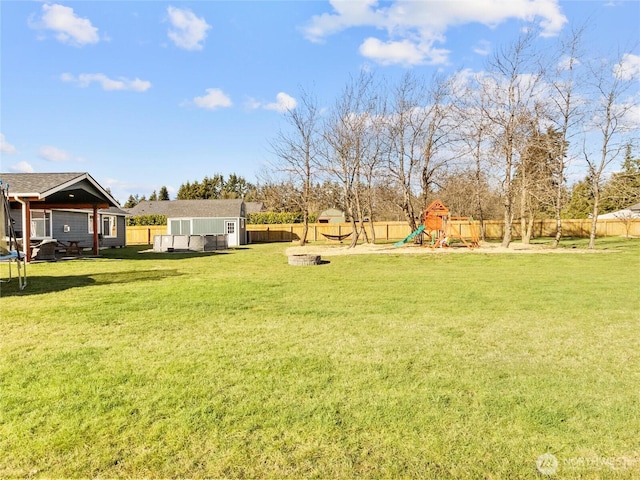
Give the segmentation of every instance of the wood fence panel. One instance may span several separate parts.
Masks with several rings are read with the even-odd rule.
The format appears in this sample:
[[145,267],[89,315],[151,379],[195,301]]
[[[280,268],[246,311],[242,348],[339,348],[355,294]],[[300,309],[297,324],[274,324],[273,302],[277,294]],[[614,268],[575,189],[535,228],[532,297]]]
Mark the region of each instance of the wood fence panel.
[[153,244],[153,239],[155,235],[167,235],[167,226],[126,226],[126,245],[149,245]]
[[[289,224],[251,225],[246,226],[249,233],[249,243],[278,242],[294,242],[299,240],[302,234],[303,228],[302,224]],[[411,233],[409,226],[404,222],[375,222],[366,226],[367,231],[370,235],[371,228],[375,229],[377,241],[393,241],[403,239]],[[627,235],[627,229],[630,236],[640,236],[640,220],[634,220],[630,222],[619,220],[600,220],[598,224],[597,235],[602,237],[607,236],[622,236]],[[321,234],[339,235],[349,233],[352,227],[349,223],[330,224],[322,223],[309,224],[309,229],[307,237],[308,241],[317,241],[336,242],[327,239]],[[585,238],[589,237],[591,226],[591,219],[562,219],[563,237],[578,237]],[[533,228],[534,238],[551,237],[555,235],[556,224],[554,220],[545,219],[536,221]],[[501,220],[484,221],[485,235],[487,239],[501,239],[503,235],[504,225]],[[459,233],[467,238],[471,236],[471,227],[467,222],[457,221],[449,222]],[[521,227],[520,222],[513,222],[513,238],[517,240],[520,236]],[[478,234],[480,233],[480,222],[474,221]]]
[[[279,224],[259,225],[247,224],[247,230],[250,243],[293,242],[300,240],[303,230],[303,224]],[[412,232],[406,222],[375,222],[364,226],[370,236],[373,227],[377,241],[396,241],[404,238]],[[628,235],[640,238],[640,220],[627,221],[623,220],[602,220],[598,222],[597,235],[601,237],[608,236],[623,236]],[[167,226],[128,226],[126,230],[126,245],[148,245],[153,243],[154,235],[167,235]],[[335,242],[326,238],[321,234],[340,235],[351,232],[351,223],[315,223],[309,225],[307,240],[314,242]],[[563,237],[572,237],[589,238],[591,226],[591,219],[562,219]],[[534,225],[534,238],[555,236],[556,225],[554,220],[545,219],[536,221]],[[486,239],[502,239],[504,226],[502,221],[498,220],[484,221]],[[471,237],[471,228],[467,222],[451,221],[450,224],[465,237]],[[513,223],[513,233],[514,239],[519,239],[521,227],[519,221]],[[478,233],[480,233],[479,222],[475,221]]]

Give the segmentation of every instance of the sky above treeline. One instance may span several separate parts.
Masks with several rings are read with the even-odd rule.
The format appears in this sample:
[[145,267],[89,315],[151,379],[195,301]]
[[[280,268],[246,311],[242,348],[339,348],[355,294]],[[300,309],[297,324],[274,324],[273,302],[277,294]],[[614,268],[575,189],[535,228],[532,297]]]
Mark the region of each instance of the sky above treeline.
[[260,172],[274,159],[270,144],[283,124],[283,111],[296,105],[301,89],[313,92],[323,106],[331,106],[349,79],[365,69],[395,80],[408,71],[430,78],[435,73],[449,75],[463,69],[481,73],[494,50],[513,41],[524,28],[537,28],[540,51],[556,46],[558,39],[575,27],[586,24],[585,47],[602,55],[627,54],[628,69],[640,78],[640,1],[491,0],[297,1],[7,1],[0,1],[1,36],[0,77],[0,136],[1,170],[13,172],[88,172],[123,203],[130,194],[147,195],[165,185],[173,198],[181,184],[217,174],[235,173],[255,183]]

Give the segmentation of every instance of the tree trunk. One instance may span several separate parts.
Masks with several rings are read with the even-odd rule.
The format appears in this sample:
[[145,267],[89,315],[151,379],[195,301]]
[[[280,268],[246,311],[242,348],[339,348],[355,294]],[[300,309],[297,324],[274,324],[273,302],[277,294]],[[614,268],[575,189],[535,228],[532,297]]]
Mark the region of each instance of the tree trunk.
[[588,249],[595,249],[595,244],[597,229],[597,220],[599,209],[600,195],[600,191],[599,186],[596,180],[594,180],[594,201],[592,215],[592,219],[590,235]]
[[524,168],[521,169],[522,175],[521,181],[520,207],[520,216],[521,234],[521,238],[522,244],[527,245],[530,243],[530,238],[529,233],[527,227],[527,194],[526,177],[526,173]]
[[504,184],[504,229],[503,238],[501,244],[502,247],[508,248],[512,240],[512,224],[514,216],[513,211],[513,204],[512,181],[511,175],[512,173],[512,153],[508,151],[507,155]]
[[562,230],[561,207],[561,196],[562,196],[561,192],[562,184],[560,183],[558,187],[555,205],[555,213],[556,227],[556,231],[552,245],[552,248],[557,248],[562,237]]

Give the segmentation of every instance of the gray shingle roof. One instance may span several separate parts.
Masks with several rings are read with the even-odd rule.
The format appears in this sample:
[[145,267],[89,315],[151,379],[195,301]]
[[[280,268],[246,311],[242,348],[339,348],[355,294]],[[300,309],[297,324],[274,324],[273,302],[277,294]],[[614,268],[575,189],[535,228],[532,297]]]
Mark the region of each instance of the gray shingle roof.
[[165,215],[169,218],[202,218],[243,217],[243,201],[240,199],[232,199],[228,200],[184,200],[162,201],[143,201],[139,203],[134,207],[127,210],[129,214],[133,216],[142,215]]
[[11,194],[43,194],[75,179],[79,180],[85,173],[70,173],[0,173],[0,178],[5,185],[9,184],[9,190]]
[[79,192],[86,198],[93,200],[98,199],[102,202],[106,200],[112,207],[119,207],[118,201],[86,172],[66,172],[64,173],[0,173],[0,179],[4,185],[9,185],[9,196],[14,197],[37,197],[41,199],[60,199],[60,192]]

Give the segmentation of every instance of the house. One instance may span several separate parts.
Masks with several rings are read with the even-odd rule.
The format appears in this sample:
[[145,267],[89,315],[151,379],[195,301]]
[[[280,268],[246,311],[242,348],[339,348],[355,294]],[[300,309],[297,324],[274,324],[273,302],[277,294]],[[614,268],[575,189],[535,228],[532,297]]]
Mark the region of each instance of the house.
[[613,220],[636,219],[640,219],[640,203],[639,203],[625,209],[600,215],[598,215],[598,220]]
[[[127,211],[131,216],[146,215],[165,215],[167,219],[167,235],[218,235],[223,234],[227,235],[227,245],[231,247],[247,244],[246,223],[247,205],[242,199],[225,199],[221,200],[183,200],[161,201],[143,201]],[[259,208],[256,204],[251,208]]]
[[4,185],[8,185],[8,196],[10,204],[10,214],[17,237],[29,238],[31,242],[23,242],[23,249],[28,261],[31,260],[31,248],[24,248],[32,242],[49,238],[53,238],[61,242],[72,242],[81,247],[91,247],[94,254],[98,254],[99,247],[118,247],[125,246],[126,240],[125,222],[126,212],[120,209],[117,201],[87,173],[0,173],[0,179]]
[[332,208],[322,211],[318,217],[318,223],[343,223],[346,221],[345,214],[342,210]]

